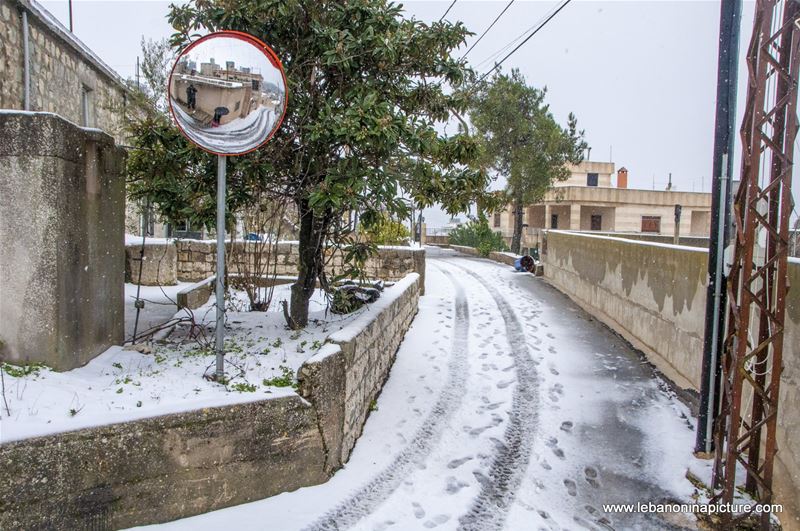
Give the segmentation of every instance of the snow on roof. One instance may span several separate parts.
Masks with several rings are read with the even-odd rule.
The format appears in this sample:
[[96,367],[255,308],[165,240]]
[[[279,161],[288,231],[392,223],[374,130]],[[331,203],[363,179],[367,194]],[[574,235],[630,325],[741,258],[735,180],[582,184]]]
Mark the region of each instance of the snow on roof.
[[14,0],[48,29],[77,52],[103,74],[126,90],[128,89],[124,79],[93,52],[88,46],[78,39],[75,35],[62,25],[60,21],[35,0]]
[[180,80],[192,83],[204,84],[226,88],[240,88],[244,86],[243,83],[234,81],[228,81],[221,79],[202,76],[180,75]]

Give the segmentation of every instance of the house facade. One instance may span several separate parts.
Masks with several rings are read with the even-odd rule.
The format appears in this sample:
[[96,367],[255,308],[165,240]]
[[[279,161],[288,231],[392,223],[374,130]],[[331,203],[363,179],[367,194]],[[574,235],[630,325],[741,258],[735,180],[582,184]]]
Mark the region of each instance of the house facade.
[[[523,213],[523,231],[522,246],[531,248],[538,246],[542,229],[662,234],[674,235],[676,205],[680,205],[680,234],[684,236],[708,236],[710,227],[711,194],[670,190],[644,190],[628,188],[628,171],[624,167],[615,172],[615,164],[610,162],[585,161],[570,168],[570,178],[557,183],[546,194],[542,203],[526,206]],[[501,233],[509,242],[513,234],[514,220],[513,209],[510,204],[504,211],[495,213],[490,223],[494,231]],[[616,183],[611,182],[616,173]]]

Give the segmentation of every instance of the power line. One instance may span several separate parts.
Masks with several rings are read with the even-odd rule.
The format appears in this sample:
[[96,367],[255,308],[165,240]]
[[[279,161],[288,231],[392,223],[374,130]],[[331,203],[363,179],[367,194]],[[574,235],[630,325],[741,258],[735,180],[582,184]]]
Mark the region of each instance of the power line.
[[439,22],[443,22],[442,21],[447,15],[450,11],[451,9],[457,1],[458,0],[453,0],[453,1],[449,6],[443,15],[440,17]]
[[484,59],[475,65],[475,68],[479,68],[487,63],[491,62],[495,58],[510,48],[521,39],[522,39],[531,32],[549,16],[553,13],[558,6],[556,5],[549,10],[536,22],[507,44]]
[[475,84],[476,85],[478,84],[490,74],[498,68],[512,55],[535,35],[567,5],[572,1],[570,0],[564,0],[560,6],[548,17],[529,35],[500,61],[494,65],[494,67],[481,76]]
[[471,51],[483,38],[509,8],[513,4],[515,0],[510,0],[506,6],[488,27],[480,36],[461,57],[463,60]]

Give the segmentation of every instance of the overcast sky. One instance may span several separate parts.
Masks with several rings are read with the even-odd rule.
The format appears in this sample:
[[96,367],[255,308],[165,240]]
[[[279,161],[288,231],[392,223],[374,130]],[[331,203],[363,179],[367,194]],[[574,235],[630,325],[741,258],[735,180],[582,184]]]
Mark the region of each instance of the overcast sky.
[[[531,85],[548,88],[548,99],[555,117],[563,123],[569,111],[575,113],[592,149],[591,160],[610,161],[629,170],[629,187],[647,189],[664,189],[670,172],[677,190],[709,192],[711,175],[719,11],[719,1],[610,1],[574,0],[504,64],[504,68],[519,67]],[[133,75],[142,37],[157,39],[172,34],[165,17],[170,2],[150,1],[75,1],[74,8],[75,34],[124,77]],[[480,64],[536,23],[559,2],[555,0],[518,0],[467,57],[480,73],[491,67],[491,62]],[[475,34],[463,48],[464,52],[508,2],[459,0],[447,16],[450,21],[461,20]],[[417,1],[405,2],[406,14],[427,21],[439,20],[451,1]],[[744,49],[750,39],[754,3],[745,1],[741,45]],[[67,25],[67,0],[42,2],[44,6]],[[440,226],[448,220],[442,213],[427,211],[428,226]],[[739,105],[745,100],[744,50],[741,53]],[[795,198],[800,197],[800,172],[795,172],[793,187]],[[740,164],[737,156],[734,177],[738,178]],[[741,108],[736,121],[741,121]]]

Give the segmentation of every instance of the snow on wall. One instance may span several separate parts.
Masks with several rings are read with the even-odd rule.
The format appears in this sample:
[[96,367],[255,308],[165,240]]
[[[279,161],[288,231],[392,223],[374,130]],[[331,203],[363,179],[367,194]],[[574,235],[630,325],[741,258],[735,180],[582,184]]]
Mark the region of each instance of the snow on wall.
[[270,399],[218,406],[0,444],[0,489],[8,502],[0,508],[0,528],[122,528],[173,520],[251,501],[326,481],[346,460],[387,377],[396,352],[417,311],[421,285],[420,275],[412,274],[400,281],[351,325],[333,337],[299,369],[299,394],[285,393]]

